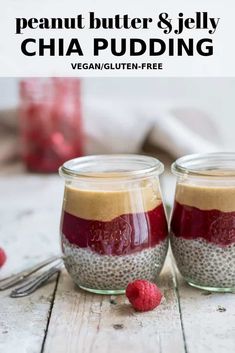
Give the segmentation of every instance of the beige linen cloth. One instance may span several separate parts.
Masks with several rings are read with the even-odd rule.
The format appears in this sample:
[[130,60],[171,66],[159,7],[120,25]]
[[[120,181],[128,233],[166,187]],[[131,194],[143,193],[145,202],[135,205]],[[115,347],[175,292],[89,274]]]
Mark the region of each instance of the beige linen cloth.
[[[103,98],[101,99],[86,96],[83,100],[83,121],[85,140],[85,153],[90,154],[113,153],[150,153],[157,156],[165,162],[170,162],[174,159],[185,154],[216,151],[220,149],[221,141],[219,132],[213,119],[202,111],[191,107],[171,107],[159,108],[159,104],[153,101],[135,102],[122,101],[117,99],[112,100]],[[0,111],[0,169],[13,166],[20,163],[20,157],[18,113],[18,108],[10,110],[4,110]]]

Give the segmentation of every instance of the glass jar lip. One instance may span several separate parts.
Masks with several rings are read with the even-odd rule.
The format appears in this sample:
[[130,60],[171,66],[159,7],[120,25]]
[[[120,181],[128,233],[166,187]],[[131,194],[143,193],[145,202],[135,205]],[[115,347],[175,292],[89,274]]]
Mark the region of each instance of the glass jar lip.
[[79,79],[74,77],[69,77],[65,78],[59,77],[28,77],[20,80],[20,96],[25,99],[26,98],[33,101],[38,102],[49,102],[54,99],[58,98],[59,94],[64,96],[69,94],[73,96],[74,99],[79,97],[79,92],[81,83]]
[[192,154],[181,157],[174,162],[171,167],[172,172],[177,176],[188,175],[199,177],[218,177],[222,178],[226,177],[235,177],[235,152],[211,152],[213,153],[208,153]]
[[[82,178],[92,180],[109,180],[137,179],[147,177],[153,174],[161,175],[164,170],[164,165],[157,159],[150,156],[134,154],[105,154],[103,155],[95,155],[80,157],[66,161],[59,169],[59,175],[67,179]],[[131,169],[130,165],[132,163],[139,167]],[[93,169],[91,172],[91,165]],[[120,166],[118,168],[118,162]]]

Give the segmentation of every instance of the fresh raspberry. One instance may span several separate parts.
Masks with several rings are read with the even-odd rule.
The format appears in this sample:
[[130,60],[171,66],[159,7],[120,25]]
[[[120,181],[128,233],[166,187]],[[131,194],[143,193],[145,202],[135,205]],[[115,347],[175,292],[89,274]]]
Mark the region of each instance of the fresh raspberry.
[[148,311],[152,310],[160,304],[162,299],[163,295],[160,290],[155,284],[150,282],[146,280],[136,280],[133,282],[128,284],[127,288],[126,289],[126,295],[128,299],[136,311]]
[[7,257],[6,258],[6,253],[5,252],[1,247],[0,249],[0,267],[2,267],[3,266],[5,262]]

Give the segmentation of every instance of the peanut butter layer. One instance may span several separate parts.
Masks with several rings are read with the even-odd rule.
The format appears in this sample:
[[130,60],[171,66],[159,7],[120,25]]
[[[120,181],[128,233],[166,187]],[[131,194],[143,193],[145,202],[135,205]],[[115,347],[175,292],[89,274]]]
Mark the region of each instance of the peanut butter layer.
[[109,221],[121,215],[126,214],[143,212],[147,212],[153,209],[162,203],[158,188],[149,185],[129,190],[109,190],[105,191],[95,190],[88,190],[80,189],[68,186],[65,188],[63,209],[67,212],[75,216],[85,219],[92,220]]
[[196,207],[202,210],[219,210],[223,212],[231,212],[235,211],[235,186],[208,186],[188,184],[183,184],[179,183],[176,188],[176,193],[175,200],[181,204]]

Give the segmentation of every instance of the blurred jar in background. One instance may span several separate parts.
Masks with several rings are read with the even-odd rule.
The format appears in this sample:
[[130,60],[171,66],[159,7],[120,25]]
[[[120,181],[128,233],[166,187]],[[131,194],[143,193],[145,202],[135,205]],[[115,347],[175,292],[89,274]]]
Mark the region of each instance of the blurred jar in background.
[[22,157],[28,169],[32,171],[49,173],[57,171],[60,165],[69,159],[81,156],[83,153],[83,146],[80,91],[80,80],[71,78],[35,78],[20,81],[20,129],[22,152]]

